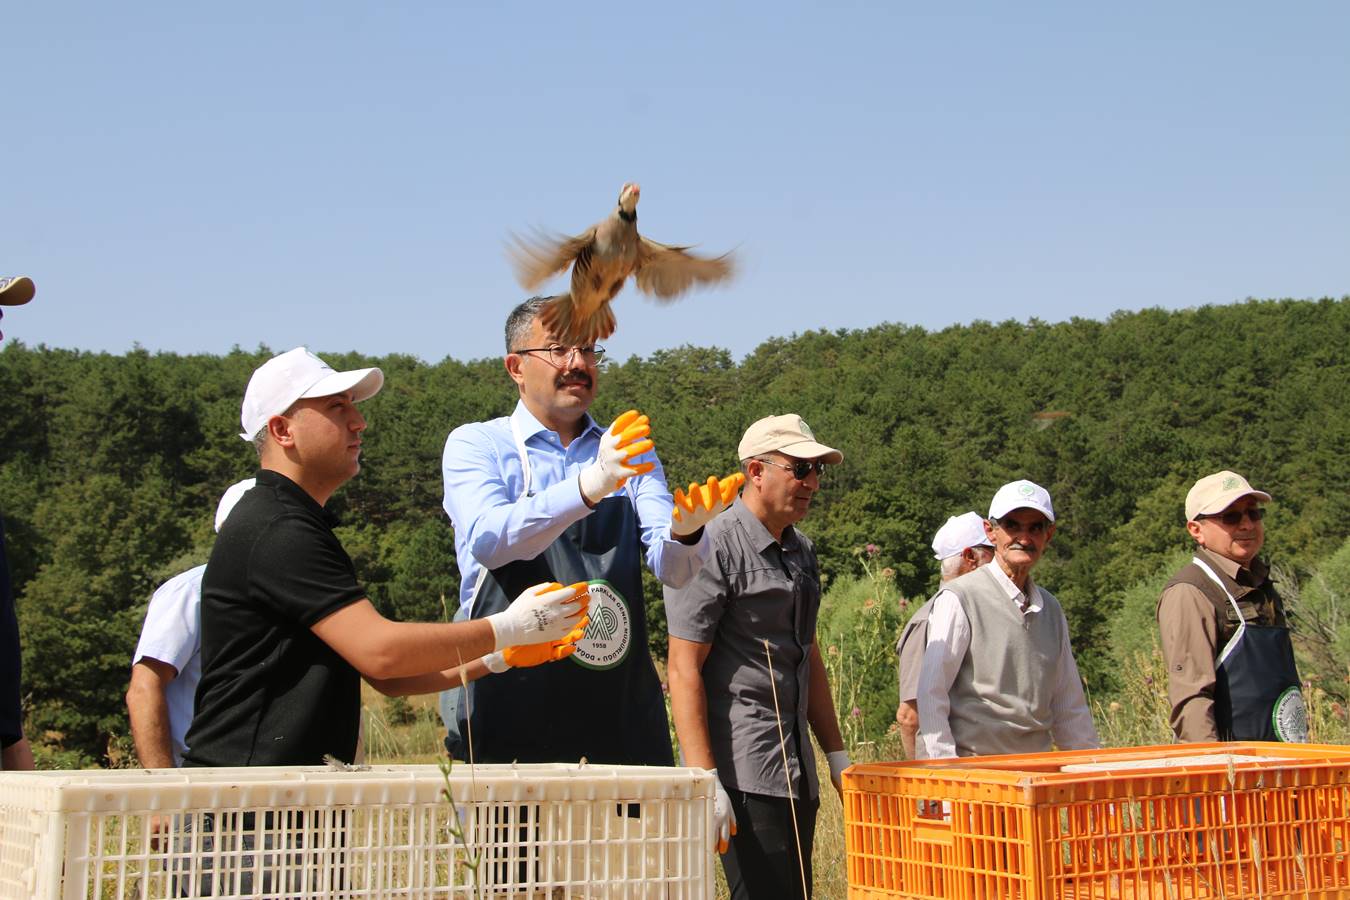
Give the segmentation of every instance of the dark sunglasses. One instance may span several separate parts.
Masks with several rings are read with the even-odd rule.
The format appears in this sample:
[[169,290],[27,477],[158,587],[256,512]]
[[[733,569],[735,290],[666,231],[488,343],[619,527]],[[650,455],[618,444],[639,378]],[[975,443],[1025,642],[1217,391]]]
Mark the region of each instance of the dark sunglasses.
[[1039,535],[1045,532],[1051,524],[1048,520],[1042,519],[1029,523],[1020,523],[1014,519],[1006,517],[1001,519],[991,517],[990,522],[1010,534],[1016,534],[1024,531],[1032,535]]
[[1229,510],[1216,514],[1199,514],[1194,518],[1198,520],[1212,519],[1217,520],[1227,527],[1235,527],[1240,524],[1244,516],[1248,516],[1253,523],[1259,522],[1264,518],[1265,510],[1261,507],[1252,507],[1248,509],[1237,511]]
[[791,465],[783,464],[772,460],[760,458],[759,461],[765,464],[775,466],[790,471],[796,480],[803,481],[814,471],[819,478],[823,478],[827,463],[819,460],[797,460]]

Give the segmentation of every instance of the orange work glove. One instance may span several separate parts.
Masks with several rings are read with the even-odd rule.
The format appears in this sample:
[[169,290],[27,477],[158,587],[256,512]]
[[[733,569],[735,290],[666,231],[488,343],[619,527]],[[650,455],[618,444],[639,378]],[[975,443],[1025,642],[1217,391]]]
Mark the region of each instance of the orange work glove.
[[720,479],[710,475],[705,484],[691,483],[687,494],[678,487],[673,495],[674,507],[672,517],[671,534],[677,537],[690,535],[696,532],[729,506],[745,480],[742,473],[737,472]]

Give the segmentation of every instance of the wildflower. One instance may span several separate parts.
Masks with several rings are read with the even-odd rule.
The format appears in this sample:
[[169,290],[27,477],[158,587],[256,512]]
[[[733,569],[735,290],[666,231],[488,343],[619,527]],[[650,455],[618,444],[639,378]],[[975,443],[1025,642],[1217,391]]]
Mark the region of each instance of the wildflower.
[[880,574],[882,578],[889,579],[893,578],[895,573],[893,568],[890,567],[886,567],[882,569]]
[[829,645],[827,649],[827,654],[831,656],[838,656],[839,652],[837,645]]
[[859,707],[855,706],[852,710],[850,714],[853,718],[858,718],[862,716],[862,711]]
[[873,543],[868,543],[865,547],[865,552],[870,557],[874,557],[879,554],[880,550],[879,546]]
[[863,606],[864,610],[869,610],[873,608],[876,604],[876,600],[870,597],[865,599]]
[[1331,712],[1334,717],[1339,719],[1345,717],[1345,711],[1341,704],[1337,702],[1333,702],[1331,706]]
[[1108,709],[1113,713],[1119,712],[1121,708],[1121,704],[1116,701],[1112,701],[1109,705]]
[[910,601],[902,596],[898,598],[898,604],[900,609],[903,610],[907,609],[910,604]]

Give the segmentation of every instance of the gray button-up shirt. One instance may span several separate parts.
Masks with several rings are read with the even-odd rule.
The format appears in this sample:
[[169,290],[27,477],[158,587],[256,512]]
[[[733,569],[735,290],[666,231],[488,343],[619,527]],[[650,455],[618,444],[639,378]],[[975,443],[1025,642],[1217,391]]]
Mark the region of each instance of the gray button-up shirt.
[[[790,526],[779,543],[738,497],[733,506],[706,526],[712,552],[700,572],[683,589],[664,589],[669,635],[685,640],[712,645],[702,669],[711,747],[722,783],[745,792],[780,797],[789,796],[773,696],[776,691],[794,795],[803,788],[810,799],[819,795],[807,720],[810,650],[814,642],[821,591],[818,565],[811,541]],[[772,687],[764,640],[772,656]]]

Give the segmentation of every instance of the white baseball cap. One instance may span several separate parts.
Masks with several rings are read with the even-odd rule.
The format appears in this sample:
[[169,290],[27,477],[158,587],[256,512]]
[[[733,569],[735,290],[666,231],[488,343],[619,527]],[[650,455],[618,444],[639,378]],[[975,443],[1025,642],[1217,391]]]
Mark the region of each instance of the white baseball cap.
[[1050,522],[1056,521],[1050,496],[1044,488],[1028,480],[1023,479],[1003,485],[996,493],[990,505],[989,518],[997,519],[1016,509],[1023,508],[1032,509],[1043,513]]
[[247,491],[256,485],[256,478],[248,478],[231,485],[223,494],[218,504],[214,523],[215,531],[218,533],[235,506]]
[[937,532],[932,542],[935,558],[941,560],[961,554],[965,549],[978,546],[992,546],[985,532],[983,518],[973,511],[950,517]]
[[351,390],[357,402],[373,397],[382,387],[384,378],[381,370],[376,367],[337,372],[304,347],[298,347],[270,359],[255,370],[248,384],[242,406],[241,423],[244,430],[240,437],[249,441],[265,426],[272,416],[282,414],[300,399],[329,396]]

